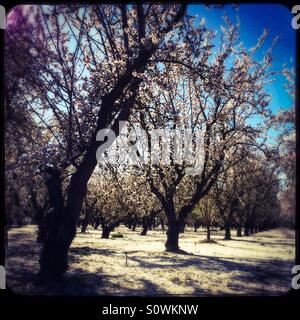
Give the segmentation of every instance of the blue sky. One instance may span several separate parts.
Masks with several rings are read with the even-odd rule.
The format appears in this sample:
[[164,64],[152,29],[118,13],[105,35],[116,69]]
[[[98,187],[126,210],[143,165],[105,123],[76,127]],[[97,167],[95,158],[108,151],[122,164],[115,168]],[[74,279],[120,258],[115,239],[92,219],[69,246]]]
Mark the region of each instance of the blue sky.
[[[207,27],[221,32],[220,26],[225,23],[223,18],[225,14],[235,23],[238,15],[240,22],[240,39],[247,48],[253,47],[265,28],[269,29],[269,34],[264,45],[259,51],[258,56],[268,49],[276,36],[281,36],[273,50],[273,66],[274,70],[281,70],[285,62],[289,68],[295,67],[296,55],[296,32],[291,26],[292,13],[284,6],[276,4],[241,4],[236,10],[232,5],[227,5],[220,8],[206,7],[203,5],[189,5],[188,9],[188,13],[192,15],[199,15],[199,19],[205,17]],[[285,80],[283,76],[277,76],[275,81],[266,88],[272,97],[271,104],[271,108],[275,113],[280,109],[286,109],[293,106],[293,101],[283,87]]]

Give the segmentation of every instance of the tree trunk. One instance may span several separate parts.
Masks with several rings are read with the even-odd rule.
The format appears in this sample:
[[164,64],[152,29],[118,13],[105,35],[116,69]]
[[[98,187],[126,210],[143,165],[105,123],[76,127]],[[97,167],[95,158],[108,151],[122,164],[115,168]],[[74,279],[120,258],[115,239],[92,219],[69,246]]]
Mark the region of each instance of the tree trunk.
[[139,234],[142,236],[146,236],[148,229],[148,223],[145,223],[143,227],[143,229],[141,233]]
[[111,231],[113,230],[113,228],[103,225],[102,226],[102,233],[101,238],[106,239],[108,239]]
[[98,218],[96,218],[94,224],[94,229],[97,230],[100,224],[100,219]]
[[179,250],[179,224],[177,220],[176,221],[175,213],[169,213],[168,216],[168,229],[166,233],[167,235],[167,240],[165,244],[166,251],[169,252],[178,252]]
[[81,225],[81,233],[85,233],[88,225],[89,224],[90,216],[90,211],[86,211],[85,217],[83,219]]
[[249,232],[251,236],[254,232],[253,226],[250,226],[249,231]]
[[136,225],[137,225],[135,221],[132,226],[132,231],[135,231],[136,229]]
[[40,280],[60,280],[63,274],[67,271],[68,267],[68,251],[71,243],[76,233],[76,223],[74,229],[74,223],[70,223],[70,225],[60,224],[60,226],[56,232],[52,229],[48,234],[48,236],[44,244],[42,252],[40,259],[40,269],[39,276]]
[[87,175],[82,176],[78,171],[72,175],[68,190],[67,205],[64,207],[64,199],[62,194],[60,172],[52,167],[48,167],[45,171],[46,175],[46,181],[45,181],[48,193],[50,212],[48,219],[49,219],[49,226],[47,234],[47,239],[45,239],[44,244],[39,261],[40,265],[40,270],[38,276],[39,282],[44,282],[56,280],[61,280],[62,275],[68,270],[68,253],[70,245],[76,234],[77,223],[86,189]]
[[198,228],[196,223],[194,223],[194,232],[198,232],[197,231]]
[[237,228],[237,237],[242,237],[242,229],[240,225],[238,225]]
[[81,227],[81,233],[86,233],[86,231],[88,224],[86,221],[83,221]]
[[224,240],[231,240],[231,238],[230,227],[227,227],[226,225],[225,230],[225,235]]
[[210,236],[211,236],[210,224],[209,226],[208,224],[207,229],[207,242],[210,242],[211,238]]

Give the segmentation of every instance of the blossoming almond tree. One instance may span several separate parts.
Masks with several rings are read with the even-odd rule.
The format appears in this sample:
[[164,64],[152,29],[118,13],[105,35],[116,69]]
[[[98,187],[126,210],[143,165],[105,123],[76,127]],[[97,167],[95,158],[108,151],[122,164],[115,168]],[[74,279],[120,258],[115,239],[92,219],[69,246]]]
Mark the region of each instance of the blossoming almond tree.
[[277,197],[279,189],[279,181],[276,175],[276,168],[271,161],[267,161],[261,157],[253,154],[251,158],[244,162],[244,169],[243,167],[244,174],[238,177],[239,181],[238,182],[237,188],[240,194],[238,199],[239,203],[238,210],[236,218],[240,218],[244,225],[244,235],[247,236],[254,233],[255,231],[273,227],[278,222],[279,212],[279,203]]
[[[222,39],[220,49],[212,50],[213,46],[212,41],[214,34],[206,28],[203,22],[198,26],[190,22],[188,32],[194,37],[187,37],[184,43],[177,43],[179,50],[174,50],[164,59],[160,59],[160,65],[153,68],[147,87],[138,101],[141,106],[148,105],[141,113],[140,120],[147,132],[154,128],[165,127],[175,129],[188,128],[194,131],[203,130],[203,142],[202,166],[200,171],[192,177],[188,175],[191,165],[187,158],[180,165],[170,156],[170,163],[166,164],[162,161],[158,164],[144,166],[152,192],[157,196],[164,210],[168,223],[167,240],[165,246],[167,251],[180,252],[178,241],[180,229],[195,206],[210,190],[217,180],[221,170],[227,170],[241,160],[237,151],[240,145],[251,145],[263,150],[265,140],[262,135],[265,128],[264,124],[260,125],[250,121],[254,116],[258,116],[263,120],[271,116],[268,107],[270,98],[264,90],[264,86],[273,73],[270,69],[272,62],[271,54],[272,46],[266,53],[261,61],[256,61],[253,54],[261,47],[267,34],[264,32],[254,47],[247,50],[239,41],[239,24],[235,25],[226,17],[226,27],[222,27]],[[182,53],[186,57],[187,63],[182,62],[181,57]]]
[[[118,134],[119,121],[128,119],[142,80],[136,73],[141,74],[147,69],[149,61],[163,45],[165,38],[172,29],[177,28],[185,13],[186,5],[159,5],[149,4],[128,6],[122,5],[70,6],[49,6],[35,7],[36,13],[34,17],[40,40],[37,44],[30,41],[30,51],[39,58],[39,66],[34,65],[31,81],[34,87],[27,95],[27,107],[32,107],[49,133],[49,143],[47,153],[49,161],[44,162],[43,170],[46,176],[49,202],[53,210],[47,238],[44,243],[40,259],[40,280],[59,279],[68,267],[68,250],[76,232],[76,227],[89,179],[97,163],[96,152],[102,141],[96,141],[97,132],[102,129],[111,128]],[[40,42],[45,43],[47,50],[41,51]],[[26,43],[24,50],[29,49]]]
[[89,202],[94,205],[94,219],[97,219],[102,228],[102,238],[108,238],[111,231],[122,223],[126,224],[133,214],[138,221],[143,221],[143,230],[142,235],[146,235],[150,220],[154,218],[154,213],[158,213],[160,209],[158,201],[151,191],[146,182],[146,178],[142,176],[134,169],[123,171],[108,164],[103,165],[95,170],[88,184],[88,194]]
[[[218,217],[216,205],[214,202],[214,199],[212,195],[213,193],[211,188],[211,191],[204,197],[200,200],[194,208],[191,214],[196,222],[197,224],[197,219],[200,225],[201,223],[206,229],[206,240],[207,242],[211,242],[211,228],[218,223]],[[197,225],[196,224],[196,229],[197,229]]]

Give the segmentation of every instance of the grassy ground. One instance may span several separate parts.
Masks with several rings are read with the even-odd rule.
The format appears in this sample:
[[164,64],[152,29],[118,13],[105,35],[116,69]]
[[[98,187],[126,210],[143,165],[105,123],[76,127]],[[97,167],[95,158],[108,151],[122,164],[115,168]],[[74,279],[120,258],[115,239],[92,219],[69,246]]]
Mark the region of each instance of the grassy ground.
[[190,230],[180,235],[180,248],[190,253],[185,255],[164,252],[164,243],[166,236],[162,230],[149,231],[147,236],[140,236],[138,229],[134,232],[122,226],[115,231],[123,234],[124,238],[112,239],[101,239],[101,233],[90,228],[86,234],[78,233],[70,251],[70,267],[63,284],[53,286],[46,288],[34,285],[35,276],[38,270],[38,259],[41,246],[35,242],[36,234],[36,227],[31,225],[21,228],[14,228],[9,231],[9,241],[6,260],[7,280],[7,286],[16,293],[27,294],[43,293],[73,295],[167,295],[171,294],[204,296],[211,295],[273,295],[284,294],[289,291],[292,276],[291,269],[294,264],[295,249],[294,232],[286,229],[279,229],[258,233],[253,236],[239,238],[235,237],[230,241],[223,240],[223,232],[212,232],[212,238],[216,243],[204,243],[205,237],[205,231],[201,230],[196,233]]

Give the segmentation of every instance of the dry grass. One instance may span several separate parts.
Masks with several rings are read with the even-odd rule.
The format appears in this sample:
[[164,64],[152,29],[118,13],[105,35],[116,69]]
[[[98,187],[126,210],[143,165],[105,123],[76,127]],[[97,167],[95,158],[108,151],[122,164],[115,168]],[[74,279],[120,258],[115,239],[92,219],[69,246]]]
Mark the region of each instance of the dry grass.
[[[160,230],[148,232],[147,236],[139,236],[140,229],[134,232],[122,226],[117,229],[124,237],[116,239],[101,239],[100,231],[95,231],[90,228],[86,234],[78,233],[72,245],[70,252],[70,268],[63,283],[58,285],[46,288],[37,286],[33,284],[38,268],[38,258],[41,246],[35,242],[36,232],[36,226],[27,226],[19,229],[12,229],[9,233],[9,243],[6,262],[8,287],[17,293],[28,294],[102,295],[167,295],[171,294],[204,296],[211,295],[274,295],[283,294],[289,291],[292,276],[291,269],[294,263],[295,249],[294,232],[286,229],[280,229],[259,233],[253,236],[238,238],[234,237],[231,241],[223,241],[223,232],[216,232],[212,234],[213,243],[205,243],[205,231],[201,230],[196,233],[190,230],[180,236],[180,247],[191,254],[183,255],[164,252],[164,243],[166,235]],[[127,267],[125,261],[126,253],[128,260]]]

